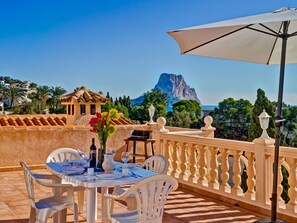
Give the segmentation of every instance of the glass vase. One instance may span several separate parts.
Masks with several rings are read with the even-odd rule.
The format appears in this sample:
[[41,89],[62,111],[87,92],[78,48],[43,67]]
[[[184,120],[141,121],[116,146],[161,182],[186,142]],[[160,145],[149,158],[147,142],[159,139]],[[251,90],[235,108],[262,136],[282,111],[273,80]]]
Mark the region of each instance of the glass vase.
[[98,149],[98,157],[97,168],[102,168],[102,165],[104,161],[104,155],[106,151],[106,144],[100,144],[99,148]]

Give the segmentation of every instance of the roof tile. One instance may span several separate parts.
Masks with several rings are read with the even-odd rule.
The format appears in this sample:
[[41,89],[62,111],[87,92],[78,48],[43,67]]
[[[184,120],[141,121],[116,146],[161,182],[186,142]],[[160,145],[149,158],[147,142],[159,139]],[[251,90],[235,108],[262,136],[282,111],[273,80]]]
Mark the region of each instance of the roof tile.
[[[65,115],[56,115],[53,114],[49,115],[0,115],[0,127],[5,129],[14,127],[18,128],[31,127],[53,127],[51,126],[60,127],[67,127],[67,116]],[[121,116],[119,120],[114,121],[113,119],[111,122],[112,124],[117,125],[132,125],[133,123],[132,121],[122,116]]]
[[76,91],[71,93],[64,96],[60,99],[61,103],[65,103],[72,102],[72,100],[77,103],[81,103],[92,102],[94,103],[99,102],[104,103],[108,101],[108,99],[102,94],[101,94],[91,91],[86,87],[81,87],[80,89]]

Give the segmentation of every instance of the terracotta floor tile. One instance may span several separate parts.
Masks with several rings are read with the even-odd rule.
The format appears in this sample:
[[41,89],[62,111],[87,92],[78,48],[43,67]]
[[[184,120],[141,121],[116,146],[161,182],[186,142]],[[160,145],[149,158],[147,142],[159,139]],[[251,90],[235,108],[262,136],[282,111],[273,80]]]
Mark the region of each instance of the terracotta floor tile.
[[12,211],[20,217],[22,217],[19,215],[26,214],[27,219],[29,216],[30,211],[31,207],[30,209],[30,204],[28,201],[28,205],[22,205],[11,207],[10,207]]
[[19,217],[9,208],[4,208],[0,209],[0,220],[6,220],[15,219],[19,219]]
[[[196,222],[205,223],[219,223],[233,222],[246,223],[256,221],[254,220],[265,218],[263,215],[259,215],[241,208],[238,208],[220,201],[190,192],[186,190],[180,189],[171,193],[168,199],[168,203],[165,207],[164,213],[163,222],[167,223],[192,223]],[[4,172],[0,173],[0,179],[2,179],[0,183],[0,219],[0,223],[27,223],[29,214],[30,207],[22,171],[16,171],[12,172]],[[52,195],[51,189],[48,189],[38,186],[35,187],[36,197],[39,198]],[[101,222],[101,194],[97,193],[98,207],[98,218],[97,223]],[[115,203],[115,212],[122,212],[127,210],[125,205],[122,203]],[[82,223],[86,222],[86,211],[85,211],[79,215],[79,222]],[[67,222],[73,222],[73,211],[69,209],[67,217]],[[50,173],[46,170],[33,170],[37,173]],[[52,219],[48,219],[48,223],[52,223]]]

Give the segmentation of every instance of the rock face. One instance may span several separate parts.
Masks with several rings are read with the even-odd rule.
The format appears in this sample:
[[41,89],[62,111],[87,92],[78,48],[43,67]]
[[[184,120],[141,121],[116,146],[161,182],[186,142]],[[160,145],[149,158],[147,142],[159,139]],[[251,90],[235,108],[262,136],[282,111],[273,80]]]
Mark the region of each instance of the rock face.
[[201,103],[197,96],[195,89],[187,85],[182,75],[170,74],[166,73],[162,73],[160,76],[159,80],[154,89],[159,89],[168,94],[168,106],[170,106],[175,103],[181,100],[194,100],[198,102],[199,103]]
[[[187,85],[182,75],[170,74],[166,73],[162,73],[160,76],[158,83],[155,85],[154,89],[159,89],[163,92],[168,94],[168,102],[167,106],[170,107],[175,103],[181,100],[194,100],[201,104],[201,103],[197,96],[195,89]],[[143,101],[144,97],[142,96],[141,96],[137,98],[132,100],[131,99],[132,105],[140,105]]]

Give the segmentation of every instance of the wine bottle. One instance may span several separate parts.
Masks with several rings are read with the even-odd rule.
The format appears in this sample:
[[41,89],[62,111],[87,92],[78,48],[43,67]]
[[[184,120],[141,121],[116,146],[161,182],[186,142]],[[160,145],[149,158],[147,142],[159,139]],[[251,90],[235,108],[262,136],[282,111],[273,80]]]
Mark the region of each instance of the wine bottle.
[[90,167],[94,168],[95,166],[96,168],[96,153],[97,149],[95,145],[95,138],[92,138],[92,143],[90,147],[89,155],[90,161]]

